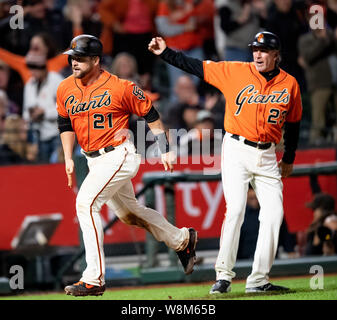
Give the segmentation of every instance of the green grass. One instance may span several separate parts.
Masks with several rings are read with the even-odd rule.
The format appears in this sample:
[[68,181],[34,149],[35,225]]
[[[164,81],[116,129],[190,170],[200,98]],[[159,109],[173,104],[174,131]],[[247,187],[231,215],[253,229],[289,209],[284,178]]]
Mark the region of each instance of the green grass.
[[232,282],[232,292],[220,295],[211,295],[208,293],[212,284],[210,283],[205,284],[185,285],[180,284],[176,286],[172,285],[165,285],[161,287],[155,287],[113,288],[109,289],[100,297],[76,297],[68,296],[63,293],[44,293],[31,295],[25,294],[6,297],[0,297],[0,300],[86,300],[179,300],[229,300],[227,299],[236,300],[337,300],[337,275],[326,275],[324,278],[324,289],[311,290],[310,285],[310,277],[287,278],[275,280],[271,279],[272,284],[285,286],[291,288],[290,293],[280,294],[245,294],[245,282]]

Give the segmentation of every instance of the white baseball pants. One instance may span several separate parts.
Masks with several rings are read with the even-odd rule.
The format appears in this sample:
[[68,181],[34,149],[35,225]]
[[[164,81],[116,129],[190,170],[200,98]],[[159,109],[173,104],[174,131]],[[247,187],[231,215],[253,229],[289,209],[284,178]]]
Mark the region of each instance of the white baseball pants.
[[144,228],[154,236],[156,240],[165,242],[168,247],[178,251],[185,249],[189,240],[189,232],[187,228],[177,228],[171,224],[155,210],[140,205],[135,196],[131,180],[137,173],[141,159],[132,142],[127,141],[118,146],[112,151],[95,158],[87,157],[88,162],[89,172],[82,184],[76,199],[76,207],[78,220],[82,231],[85,249],[87,266],[80,280],[91,285],[102,286],[105,282],[104,278],[105,272],[105,261],[103,247],[103,241],[104,235],[100,215],[101,206],[106,203],[122,221],[128,224]]
[[259,219],[260,223],[259,232],[252,270],[246,282],[246,288],[261,286],[269,282],[268,278],[268,274],[272,266],[278,246],[279,231],[283,218],[283,187],[276,157],[274,144],[267,150],[258,149],[243,143],[243,137],[240,137],[240,141],[233,139],[230,133],[226,133],[223,141],[221,165],[223,187],[227,210],[225,219],[222,226],[219,253],[216,261],[215,268],[217,280],[223,279],[229,281],[236,276],[233,270],[236,260],[241,228],[244,218],[248,188],[250,182],[254,189],[260,205]]

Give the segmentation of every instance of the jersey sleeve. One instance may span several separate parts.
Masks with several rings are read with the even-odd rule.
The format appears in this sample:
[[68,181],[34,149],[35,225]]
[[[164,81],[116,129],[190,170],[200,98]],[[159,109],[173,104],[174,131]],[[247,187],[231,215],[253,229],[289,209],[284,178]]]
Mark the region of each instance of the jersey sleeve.
[[126,85],[126,87],[124,93],[122,97],[121,103],[124,109],[126,109],[129,113],[139,115],[137,116],[142,117],[146,115],[150,110],[152,106],[152,102],[146,93],[136,85],[134,83],[130,82]]
[[218,62],[214,62],[209,60],[205,60],[204,62],[203,60],[204,79],[206,82],[212,85],[220,90],[224,88],[225,84],[229,78],[229,73],[230,75],[229,69],[230,65],[228,62],[224,61]]
[[294,85],[291,94],[291,107],[288,113],[286,118],[286,122],[298,122],[301,120],[302,114],[302,105],[300,89],[298,84],[296,80],[294,80]]
[[64,90],[62,84],[62,83],[58,86],[56,96],[56,106],[58,114],[59,115],[64,118],[69,118],[69,116],[66,110],[65,105],[63,99],[64,93],[63,95]]

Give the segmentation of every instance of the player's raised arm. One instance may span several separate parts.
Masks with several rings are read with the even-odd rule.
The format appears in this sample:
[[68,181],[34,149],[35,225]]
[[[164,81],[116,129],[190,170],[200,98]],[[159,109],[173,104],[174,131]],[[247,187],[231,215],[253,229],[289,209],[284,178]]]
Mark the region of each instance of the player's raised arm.
[[203,62],[199,59],[193,58],[187,56],[181,52],[177,52],[173,50],[166,46],[165,40],[160,37],[156,37],[151,40],[148,46],[148,50],[157,55],[161,57],[164,61],[184,71],[192,74],[204,80]]

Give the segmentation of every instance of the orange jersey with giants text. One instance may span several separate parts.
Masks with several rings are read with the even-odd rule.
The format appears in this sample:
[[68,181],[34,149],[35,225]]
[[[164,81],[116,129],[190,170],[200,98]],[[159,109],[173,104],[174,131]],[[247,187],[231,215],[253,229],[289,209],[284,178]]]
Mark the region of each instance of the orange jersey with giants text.
[[149,111],[152,105],[151,101],[143,91],[136,86],[133,82],[126,80],[122,80],[106,71],[102,71],[101,75],[97,81],[91,85],[87,86],[83,86],[80,80],[75,78],[71,75],[60,83],[57,92],[57,111],[60,116],[66,118],[70,118],[73,130],[76,134],[78,142],[84,151],[94,151],[109,146],[116,146],[122,143],[127,137],[128,122],[131,114],[135,114],[139,116],[145,116]]
[[299,86],[296,79],[281,69],[278,75],[268,81],[256,70],[254,63],[240,62],[221,62],[203,61],[204,75],[204,80],[217,88],[224,94],[226,101],[226,106],[224,124],[224,128],[228,132],[242,136],[249,140],[259,142],[272,142],[279,143],[282,136],[282,129],[284,122],[296,122],[300,121],[302,114],[302,106]]

